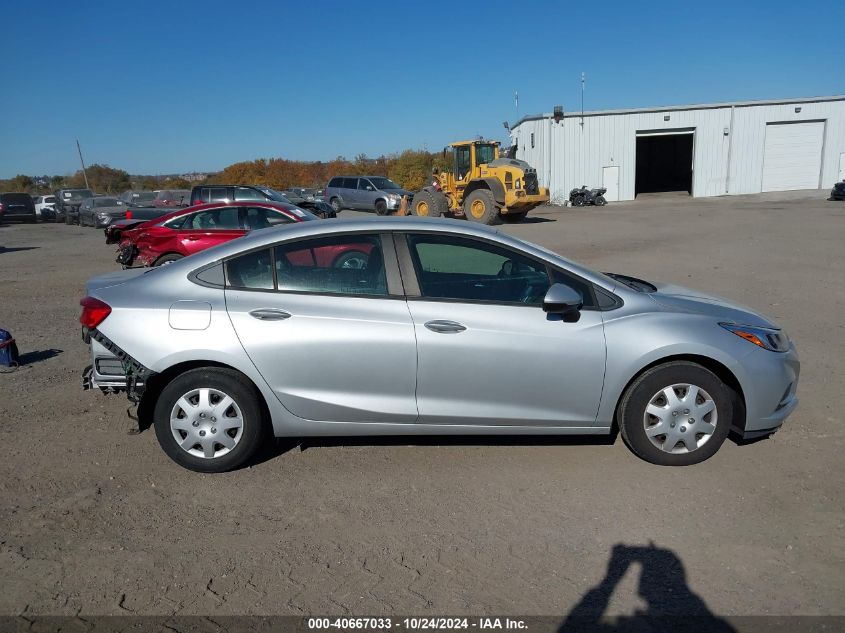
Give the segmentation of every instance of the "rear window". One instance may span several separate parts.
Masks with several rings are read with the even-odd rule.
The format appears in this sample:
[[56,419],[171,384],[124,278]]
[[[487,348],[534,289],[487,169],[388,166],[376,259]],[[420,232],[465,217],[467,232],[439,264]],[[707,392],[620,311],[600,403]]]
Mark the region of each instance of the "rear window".
[[81,189],[77,190],[67,190],[61,193],[64,199],[75,199],[92,198],[93,194],[90,190],[86,189]]

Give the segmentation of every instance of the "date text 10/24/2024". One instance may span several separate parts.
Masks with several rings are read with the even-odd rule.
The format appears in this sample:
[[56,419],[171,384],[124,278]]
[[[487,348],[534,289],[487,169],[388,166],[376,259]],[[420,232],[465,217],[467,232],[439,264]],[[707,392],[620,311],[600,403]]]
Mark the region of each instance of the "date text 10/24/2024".
[[524,620],[513,618],[485,617],[471,618],[459,617],[455,618],[443,617],[409,617],[401,618],[379,617],[318,617],[307,619],[307,628],[311,630],[361,630],[382,631],[395,629],[400,630],[523,630],[528,628]]

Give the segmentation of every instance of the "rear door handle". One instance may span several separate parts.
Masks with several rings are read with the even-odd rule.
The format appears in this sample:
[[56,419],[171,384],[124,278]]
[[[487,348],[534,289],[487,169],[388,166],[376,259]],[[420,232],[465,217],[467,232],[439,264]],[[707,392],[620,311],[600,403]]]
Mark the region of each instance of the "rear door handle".
[[258,309],[254,310],[249,313],[254,318],[265,321],[284,320],[290,318],[292,315],[284,310],[268,308],[269,309]]
[[427,329],[437,333],[458,333],[466,330],[467,328],[463,325],[454,321],[444,320],[432,320],[424,324]]

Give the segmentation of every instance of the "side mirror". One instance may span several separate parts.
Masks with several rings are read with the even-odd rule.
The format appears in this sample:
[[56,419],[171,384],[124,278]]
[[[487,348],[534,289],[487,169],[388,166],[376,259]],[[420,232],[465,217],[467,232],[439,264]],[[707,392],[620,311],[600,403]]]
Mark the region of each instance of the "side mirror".
[[543,302],[543,310],[548,313],[566,315],[570,315],[579,312],[583,305],[583,301],[579,293],[569,286],[561,283],[555,283],[550,287],[545,296]]

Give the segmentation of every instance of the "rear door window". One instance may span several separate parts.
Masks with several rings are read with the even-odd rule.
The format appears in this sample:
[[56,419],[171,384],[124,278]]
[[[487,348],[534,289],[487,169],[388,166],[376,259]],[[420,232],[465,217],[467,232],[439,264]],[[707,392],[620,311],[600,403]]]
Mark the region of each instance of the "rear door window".
[[265,249],[236,257],[226,262],[226,285],[233,288],[247,289],[270,290],[274,289],[274,284],[272,264],[272,253],[270,249]]
[[243,207],[244,219],[244,225],[247,230],[257,230],[281,224],[293,223],[293,220],[284,214],[277,210],[260,207]]
[[185,229],[203,230],[236,230],[241,229],[239,217],[239,212],[237,207],[223,207],[199,212],[190,216],[190,220],[184,226]]
[[366,235],[356,234],[307,239],[284,244],[275,248],[275,267],[278,290],[326,294],[384,296],[388,294],[380,239],[379,235]]

